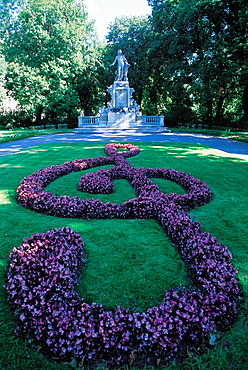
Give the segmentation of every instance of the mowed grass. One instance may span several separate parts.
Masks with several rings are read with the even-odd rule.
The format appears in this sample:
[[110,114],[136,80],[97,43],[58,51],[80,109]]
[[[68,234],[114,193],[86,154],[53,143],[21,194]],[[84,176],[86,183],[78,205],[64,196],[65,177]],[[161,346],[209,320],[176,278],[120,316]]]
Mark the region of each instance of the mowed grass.
[[[103,154],[104,144],[89,143],[85,144],[65,144],[44,144],[4,157],[0,159],[1,174],[0,187],[1,226],[0,231],[0,271],[1,287],[5,282],[5,268],[10,251],[21,243],[23,239],[35,233],[41,233],[54,228],[68,226],[79,232],[84,240],[87,259],[87,265],[80,277],[80,284],[76,290],[89,302],[102,303],[106,309],[115,309],[118,305],[129,308],[133,311],[140,311],[160,303],[167,289],[189,284],[185,267],[164,232],[154,220],[86,220],[58,218],[37,214],[18,205],[15,199],[15,190],[22,178],[39,169],[78,158],[96,157]],[[239,273],[239,278],[243,288],[245,298],[241,305],[239,319],[233,328],[228,332],[223,334],[216,346],[202,354],[189,354],[189,359],[181,364],[173,364],[167,369],[248,369],[247,346],[248,342],[247,300],[248,280],[248,256],[247,241],[248,191],[247,187],[248,163],[242,160],[230,158],[222,152],[202,145],[181,143],[140,143],[141,153],[127,160],[135,167],[169,168],[187,172],[207,183],[213,192],[213,201],[190,212],[192,218],[200,222],[203,229],[210,232],[229,247],[233,255],[233,262]],[[4,289],[0,288],[0,369],[45,369],[73,369],[70,364],[59,364],[44,358],[26,342],[15,337],[13,330],[15,326],[14,319],[7,304]],[[135,196],[135,192],[126,180],[115,180],[115,193],[108,195],[92,195],[76,191],[79,178],[86,172],[81,172],[68,175],[54,181],[46,189],[56,194],[93,198],[120,203]],[[164,193],[183,193],[183,189],[171,182],[158,179],[153,179]]]
[[67,133],[72,131],[68,129],[48,129],[44,130],[24,129],[19,129],[14,130],[0,130],[0,144],[9,142],[28,138],[43,135],[55,134],[62,133]]

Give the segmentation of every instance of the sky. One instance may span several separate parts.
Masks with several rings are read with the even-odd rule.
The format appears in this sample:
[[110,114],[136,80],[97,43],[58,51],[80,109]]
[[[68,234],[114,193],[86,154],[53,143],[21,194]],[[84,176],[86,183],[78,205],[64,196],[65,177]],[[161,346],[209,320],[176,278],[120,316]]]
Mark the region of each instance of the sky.
[[113,23],[116,17],[127,16],[137,16],[151,14],[151,7],[148,6],[147,0],[84,0],[84,4],[86,5],[88,12],[89,19],[93,19],[96,21],[95,24],[100,40],[103,41],[108,32],[108,28],[107,28],[110,23]]

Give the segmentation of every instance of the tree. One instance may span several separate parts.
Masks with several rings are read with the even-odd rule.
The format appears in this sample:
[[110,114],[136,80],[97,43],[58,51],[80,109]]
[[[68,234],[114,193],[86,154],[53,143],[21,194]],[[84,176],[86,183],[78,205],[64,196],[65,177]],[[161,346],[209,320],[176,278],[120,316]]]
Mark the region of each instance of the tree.
[[88,20],[83,1],[65,0],[29,0],[20,6],[14,18],[10,16],[5,29],[4,39],[4,52],[7,63],[6,84],[7,89],[12,93],[15,99],[19,101],[21,109],[25,110],[38,125],[44,116],[56,124],[62,120],[70,119],[78,115],[80,108],[80,99],[78,86],[79,76],[87,74],[89,67],[94,68],[97,56],[94,50],[97,41],[93,25]]
[[203,119],[212,122],[213,118],[219,123],[223,122],[224,114],[230,114],[230,108],[232,104],[232,111],[238,113],[240,105],[240,86],[243,85],[245,95],[247,80],[245,69],[247,64],[247,19],[248,13],[245,1],[229,0],[150,0],[149,4],[153,7],[152,20],[156,42],[155,51],[162,63],[166,62],[166,70],[163,74],[163,78],[170,75],[173,82],[172,86],[180,85],[187,94],[192,106],[192,110],[196,109]]
[[4,81],[6,69],[6,64],[3,55],[0,54],[0,103],[2,102],[5,97]]

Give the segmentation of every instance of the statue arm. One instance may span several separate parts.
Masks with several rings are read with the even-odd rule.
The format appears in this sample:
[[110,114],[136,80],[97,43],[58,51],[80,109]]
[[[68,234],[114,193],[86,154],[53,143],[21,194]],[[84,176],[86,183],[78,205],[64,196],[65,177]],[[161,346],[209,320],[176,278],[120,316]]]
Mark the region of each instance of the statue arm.
[[127,60],[125,56],[123,54],[124,60],[125,65],[130,66],[130,65]]
[[115,57],[115,59],[113,63],[109,65],[112,66],[116,63],[116,62],[118,58],[119,57]]

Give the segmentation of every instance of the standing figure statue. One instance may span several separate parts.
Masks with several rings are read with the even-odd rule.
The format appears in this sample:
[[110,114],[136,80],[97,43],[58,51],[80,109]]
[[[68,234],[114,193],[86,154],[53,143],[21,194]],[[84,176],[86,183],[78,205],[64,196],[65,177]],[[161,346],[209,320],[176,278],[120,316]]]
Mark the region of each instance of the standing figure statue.
[[112,67],[117,61],[118,65],[116,73],[116,81],[128,81],[127,72],[128,74],[128,68],[130,65],[122,52],[122,50],[118,50],[118,53],[114,61],[111,65]]

